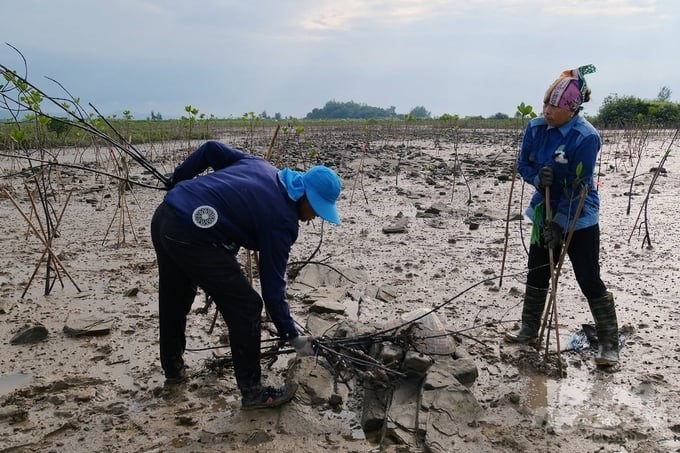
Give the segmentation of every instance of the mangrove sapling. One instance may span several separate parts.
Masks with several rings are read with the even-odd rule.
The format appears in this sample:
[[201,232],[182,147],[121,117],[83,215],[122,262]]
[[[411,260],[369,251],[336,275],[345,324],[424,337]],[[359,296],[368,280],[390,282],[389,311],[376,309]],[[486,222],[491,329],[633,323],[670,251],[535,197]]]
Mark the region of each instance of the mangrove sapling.
[[364,162],[367,152],[368,144],[361,144],[360,148],[361,154],[360,162],[358,172],[358,177],[354,178],[350,195],[349,205],[351,206],[353,202],[353,198],[357,182],[358,180],[361,187],[362,193],[364,196],[365,202],[368,206],[368,199],[364,188],[363,181],[364,171],[363,173]]
[[[290,163],[294,166],[303,165],[304,159],[302,135],[305,130],[304,126],[297,124],[293,128],[293,134],[292,138],[293,146],[293,154],[289,156],[291,159]],[[294,160],[297,159],[297,162]]]
[[386,123],[386,127],[382,128],[384,132],[382,133],[383,139],[382,148],[384,148],[391,144],[390,143],[389,137],[393,136],[393,130],[396,129],[396,121],[398,121],[394,118],[390,118]]
[[356,187],[357,182],[359,182],[361,189],[366,205],[368,205],[368,199],[365,190],[363,182],[364,174],[364,168],[365,158],[367,154],[367,150],[370,149],[371,135],[371,129],[368,125],[364,127],[365,139],[365,143],[360,144],[360,149],[361,155],[359,164],[358,175],[353,178],[352,189],[350,194],[350,198],[349,205],[351,206],[353,202],[353,198]]
[[197,116],[200,110],[190,105],[185,105],[184,109],[188,116],[182,116],[181,119],[187,123],[187,153],[191,152],[192,148],[192,137],[193,127],[197,120]]
[[468,197],[466,201],[466,205],[469,212],[469,208],[472,203],[472,195],[471,188],[463,170],[462,162],[459,155],[460,133],[460,129],[457,127],[452,130],[452,139],[454,151],[454,161],[452,173],[453,176],[452,181],[452,187],[451,202],[453,202],[456,184],[456,177],[459,173],[466,187],[468,193]]
[[644,151],[648,144],[649,128],[639,129],[631,131],[628,140],[628,159],[633,167],[633,173],[630,182],[630,188],[628,194],[628,203],[626,211],[626,215],[630,215],[632,200],[634,183]]
[[442,138],[444,138],[448,135],[449,131],[454,129],[457,125],[458,117],[457,115],[444,114],[438,118],[438,122],[435,126],[437,131],[434,135],[435,135],[434,142],[434,146],[439,152],[442,148],[441,143]]
[[287,150],[291,148],[293,126],[289,123],[280,128],[283,135],[282,142],[280,145],[281,152],[277,153],[276,158],[271,160],[273,164],[281,168],[286,160],[286,154]]
[[134,184],[143,187],[153,189],[158,189],[157,185],[151,185],[141,182],[127,179],[123,177],[106,172],[93,167],[88,166],[71,164],[49,160],[46,160],[28,156],[26,157],[15,155],[17,154],[0,153],[0,157],[6,157],[12,159],[12,162],[23,160],[42,164],[48,167],[52,166],[76,169],[99,176],[103,176],[109,178],[123,181],[128,184]]
[[[68,122],[70,126],[86,132],[91,135],[126,153],[157,179],[162,185],[161,190],[168,183],[168,179],[161,173],[101,115],[93,105],[89,104],[95,113],[91,114],[86,113],[80,104],[80,100],[71,95],[66,88],[57,81],[48,77],[46,78],[54,83],[65,93],[67,97],[59,97],[49,95],[26,79],[4,65],[0,64],[0,69],[7,83],[0,88],[1,105],[12,114],[17,128],[12,132],[14,140],[25,147],[25,141],[22,136],[19,115],[25,113],[45,121],[55,119]],[[41,105],[46,102],[53,108],[59,109],[61,113],[66,114],[66,120],[62,117],[58,118],[53,114],[46,112]],[[97,124],[102,122],[113,131],[114,136],[109,135]],[[91,120],[96,115],[97,122]]]
[[[117,185],[117,204],[111,220],[102,241],[102,245],[104,245],[113,224],[117,220],[116,248],[126,243],[126,219],[135,242],[139,241],[138,240],[129,210],[129,206],[127,200],[127,193],[130,192],[133,196],[132,187],[128,182],[130,180],[129,175],[129,164],[124,155],[119,157],[117,168],[121,176]],[[116,162],[116,157],[111,149],[112,159]],[[136,199],[136,204],[139,205]]]
[[453,146],[454,155],[454,159],[452,171],[452,189],[450,202],[453,203],[454,196],[455,192],[456,182],[456,178],[459,172],[462,174],[462,169],[461,164],[459,161],[458,149],[459,143],[459,130],[457,127],[452,129],[451,134]]
[[[649,222],[648,213],[649,201],[651,197],[652,191],[656,183],[664,168],[664,165],[678,136],[680,129],[676,129],[668,145],[666,150],[652,176],[652,179],[647,189],[647,192],[641,206],[632,230],[628,239],[629,244],[632,237],[637,228],[638,232],[643,226],[645,231],[642,242],[641,248],[645,246],[645,242],[650,249],[652,247],[651,236],[649,230]],[[644,213],[644,219],[640,225],[640,218]]]
[[399,186],[399,175],[401,167],[401,162],[404,157],[404,153],[408,152],[410,145],[409,125],[414,119],[413,115],[407,113],[404,118],[405,122],[404,123],[402,145],[398,155],[397,161],[395,165],[395,187],[398,188]]
[[259,120],[259,116],[255,115],[255,113],[251,111],[252,112],[247,112],[243,113],[242,118],[248,132],[248,141],[249,145],[248,146],[251,151],[254,150],[254,133],[255,125]]
[[650,133],[650,126],[642,123],[636,123],[634,127],[624,131],[624,140],[627,144],[624,155],[627,159],[629,166],[634,166],[635,162],[639,160],[648,145]]
[[[25,214],[14,200],[10,198],[17,209],[28,223],[30,229],[43,243],[47,252],[42,254],[46,259],[45,295],[49,294],[57,278],[61,281],[60,269],[66,274],[78,290],[77,285],[65,269],[52,249],[52,241],[56,236],[56,215],[50,200],[50,195],[56,200],[55,192],[52,186],[51,170],[58,166],[58,151],[50,153],[42,144],[46,135],[47,125],[60,123],[81,132],[86,132],[89,137],[99,139],[125,154],[137,162],[160,182],[162,186],[154,188],[163,190],[169,180],[155,168],[150,161],[131,145],[130,140],[123,137],[97,110],[93,105],[89,104],[95,113],[87,113],[80,104],[80,100],[72,95],[64,86],[54,79],[46,77],[59,88],[63,94],[56,96],[50,95],[10,68],[0,64],[0,71],[5,82],[0,85],[0,108],[9,112],[14,122],[14,128],[11,132],[11,139],[24,154],[16,153],[14,157],[27,159],[32,170],[34,159],[30,156],[36,152],[28,150],[37,148],[39,155],[38,161],[48,163],[41,168],[40,176],[34,172],[37,194],[42,208],[39,212],[29,189],[29,197],[39,228],[35,226],[31,218]],[[38,140],[32,147],[25,130],[27,124],[33,126]],[[119,172],[125,180],[121,187],[127,189],[134,181],[129,180],[129,172]],[[24,75],[28,72],[25,57],[15,48],[11,46],[18,53],[24,64]],[[56,109],[59,113],[48,113],[45,109]],[[113,136],[103,130],[105,126],[113,132]],[[51,273],[54,268],[56,278],[52,278]],[[21,121],[20,116],[25,116],[27,121]]]
[[403,144],[406,149],[410,148],[411,135],[409,134],[410,130],[410,125],[414,122],[415,118],[411,113],[404,115]]
[[512,200],[515,180],[517,175],[517,162],[523,135],[526,124],[525,121],[528,118],[534,118],[538,115],[533,111],[533,107],[522,102],[517,107],[517,112],[521,123],[520,132],[517,137],[517,143],[515,147],[515,154],[513,158],[511,180],[510,190],[509,192],[506,216],[505,224],[504,245],[499,282],[499,289],[502,285],[503,275],[506,260],[509,235],[509,229],[510,215],[512,204]]

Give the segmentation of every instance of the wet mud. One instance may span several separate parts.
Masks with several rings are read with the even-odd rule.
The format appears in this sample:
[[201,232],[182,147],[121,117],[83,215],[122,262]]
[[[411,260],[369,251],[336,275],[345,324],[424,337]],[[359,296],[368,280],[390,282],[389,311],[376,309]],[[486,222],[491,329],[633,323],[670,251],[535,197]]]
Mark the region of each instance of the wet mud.
[[[343,225],[303,224],[290,263],[312,259],[348,273],[338,287],[302,284],[302,272],[290,272],[289,302],[295,317],[304,326],[321,302],[341,308],[323,317],[334,322],[349,320],[368,327],[388,325],[421,308],[434,309],[450,333],[456,350],[474,362],[479,374],[468,390],[482,410],[454,431],[442,434],[449,444],[445,450],[428,443],[429,451],[494,452],[555,451],[666,452],[680,450],[680,368],[677,233],[680,164],[674,151],[650,191],[656,168],[671,144],[672,131],[652,131],[641,151],[631,145],[634,131],[604,131],[599,174],[601,201],[601,263],[603,279],[615,296],[619,325],[626,336],[619,365],[605,371],[594,366],[592,349],[568,350],[582,326],[593,321],[566,260],[557,292],[559,355],[552,335],[548,350],[504,344],[503,333],[519,325],[530,223],[520,215],[533,191],[516,179],[508,216],[508,200],[519,131],[457,130],[444,127],[374,128],[368,142],[365,128],[320,126],[306,128],[311,148],[283,142],[273,150],[273,162],[303,169],[319,161],[338,169],[345,187],[339,204]],[[155,258],[147,226],[163,192],[142,188],[121,191],[118,183],[93,174],[65,168],[51,178],[55,211],[64,213],[51,246],[63,268],[52,261],[52,289],[45,296],[45,248],[9,197],[34,221],[28,190],[35,180],[22,161],[2,158],[0,162],[0,229],[3,233],[0,277],[0,452],[39,451],[402,451],[397,441],[384,442],[360,429],[360,409],[346,393],[334,407],[301,390],[289,404],[277,410],[243,411],[230,367],[219,366],[219,358],[229,353],[224,324],[200,293],[188,318],[186,359],[191,371],[188,383],[175,387],[164,386],[158,355]],[[147,149],[156,165],[168,173],[186,152],[185,145],[167,143]],[[262,361],[268,384],[282,383],[296,361],[291,353]],[[24,326],[44,325],[45,338],[15,345],[9,342]],[[218,139],[240,147],[249,147],[252,139],[245,131],[225,131]],[[64,161],[101,159],[95,150],[61,150]],[[273,131],[264,130],[253,151],[264,155]],[[140,169],[132,169],[135,179],[153,183]],[[88,322],[108,329],[88,336]],[[80,335],[69,335],[66,326],[76,326]],[[263,338],[275,336],[266,322]]]

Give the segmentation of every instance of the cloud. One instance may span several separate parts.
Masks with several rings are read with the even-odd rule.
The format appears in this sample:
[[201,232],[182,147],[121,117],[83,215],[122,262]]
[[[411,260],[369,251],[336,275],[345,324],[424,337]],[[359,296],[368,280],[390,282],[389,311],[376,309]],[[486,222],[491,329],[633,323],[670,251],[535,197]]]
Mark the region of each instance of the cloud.
[[543,12],[553,15],[567,16],[572,15],[589,15],[603,17],[614,17],[631,16],[641,14],[653,14],[657,12],[657,5],[655,0],[602,0],[585,2],[576,0],[563,0],[558,3],[544,3],[541,8]]
[[[655,95],[663,84],[680,93],[672,84],[680,79],[679,64],[673,57],[680,35],[680,3],[674,0],[562,0],[556,3],[543,0],[268,0],[110,0],[103,3],[90,0],[21,0],[4,5],[3,17],[30,18],[30,28],[24,20],[4,20],[0,39],[16,46],[25,54],[33,76],[49,75],[62,82],[77,95],[92,101],[104,110],[122,107],[142,111],[180,111],[189,103],[215,115],[241,114],[248,111],[302,115],[330,100],[359,102],[384,107],[395,105],[400,113],[421,104],[434,113],[478,114],[513,113],[518,102],[540,103],[545,86],[562,70],[593,62],[599,70],[590,80],[594,95],[587,113],[596,114],[598,100],[612,92],[643,97]],[[9,48],[0,49],[0,61],[10,67],[22,65]]]
[[300,22],[303,29],[314,31],[349,31],[363,24],[369,23],[377,27],[383,24],[398,24],[418,22],[427,19],[450,3],[444,0],[345,0],[347,1],[324,2],[317,2],[313,8],[301,18]]

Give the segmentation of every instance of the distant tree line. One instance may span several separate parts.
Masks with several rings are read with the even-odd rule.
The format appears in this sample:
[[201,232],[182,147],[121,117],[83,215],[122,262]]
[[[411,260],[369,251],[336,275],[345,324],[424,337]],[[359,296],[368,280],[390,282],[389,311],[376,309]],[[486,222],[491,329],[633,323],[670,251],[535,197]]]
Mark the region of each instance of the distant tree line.
[[605,98],[594,121],[600,126],[607,127],[622,127],[636,123],[641,123],[670,126],[680,124],[680,103],[670,101],[671,89],[665,86],[660,89],[657,99],[645,100],[631,96],[620,96],[613,94]]
[[[596,115],[587,117],[598,127],[613,128],[625,127],[638,123],[668,127],[676,127],[680,122],[680,103],[671,101],[671,89],[665,86],[660,89],[656,99],[643,99],[632,96],[621,96],[614,94],[605,97]],[[306,115],[305,119],[313,120],[320,119],[429,119],[433,116],[423,105],[412,108],[408,114],[400,114],[396,112],[396,107],[382,108],[359,103],[353,101],[343,102],[332,100],[327,102],[323,108],[315,108]],[[504,120],[512,117],[504,113],[498,112],[487,117],[480,116],[465,116],[466,120]],[[283,116],[278,112],[271,116],[264,110],[258,117],[262,119],[282,120]],[[56,121],[49,126],[51,130],[59,135],[65,132],[59,129],[64,126]],[[147,120],[156,121],[163,121],[163,116],[158,112],[152,111]],[[456,115],[445,113],[437,119],[451,121],[461,119]],[[7,121],[12,119],[10,113],[0,109],[0,121]],[[540,112],[540,107],[535,110]],[[518,116],[516,111],[513,116]]]
[[[671,89],[665,86],[660,89],[657,99],[647,100],[631,96],[620,96],[613,94],[604,99],[597,115],[588,117],[592,122],[601,127],[623,127],[636,123],[642,123],[666,126],[673,126],[680,123],[680,103],[670,101]],[[323,108],[315,108],[306,115],[305,119],[410,119],[427,119],[432,118],[431,113],[423,106],[414,107],[408,114],[398,114],[394,105],[386,109],[353,102],[340,102],[333,100],[327,102]],[[509,115],[499,112],[485,118],[481,116],[465,117],[467,119],[485,120],[483,119],[501,120],[510,119]],[[458,116],[445,113],[438,119],[458,119]]]
[[[355,101],[343,102],[332,100],[327,102],[323,108],[315,108],[306,115],[305,119],[380,119],[403,118],[407,115],[397,114],[395,106],[391,106],[387,109],[354,102]],[[412,118],[424,119],[431,118],[431,114],[424,106],[416,106],[408,114]]]
[[384,119],[397,117],[396,107],[392,106],[387,109],[360,104],[352,101],[348,102],[340,102],[332,100],[327,102],[323,108],[315,108],[305,116],[306,119]]

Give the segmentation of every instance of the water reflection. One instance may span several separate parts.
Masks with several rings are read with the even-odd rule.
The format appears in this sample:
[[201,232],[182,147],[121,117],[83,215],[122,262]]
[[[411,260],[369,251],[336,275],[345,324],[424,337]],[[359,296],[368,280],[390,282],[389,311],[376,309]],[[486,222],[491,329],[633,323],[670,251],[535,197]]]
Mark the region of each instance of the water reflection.
[[20,373],[9,375],[0,375],[0,395],[4,395],[9,393],[30,383],[33,379],[32,375],[28,374]]
[[583,377],[571,376],[561,379],[549,378],[545,375],[536,374],[526,376],[526,382],[525,405],[535,414],[536,424],[550,424],[555,430],[566,429],[582,426],[615,427],[620,421],[611,410],[613,401],[612,386],[596,375]]
[[609,430],[619,428],[634,419],[641,428],[662,429],[666,426],[662,412],[658,413],[655,408],[659,403],[654,400],[658,393],[654,391],[654,384],[644,381],[632,387],[617,381],[615,374],[585,368],[570,370],[568,377],[560,379],[550,378],[545,375],[535,374],[525,376],[525,390],[522,403],[533,415],[538,426],[550,425],[556,431],[582,427]]

